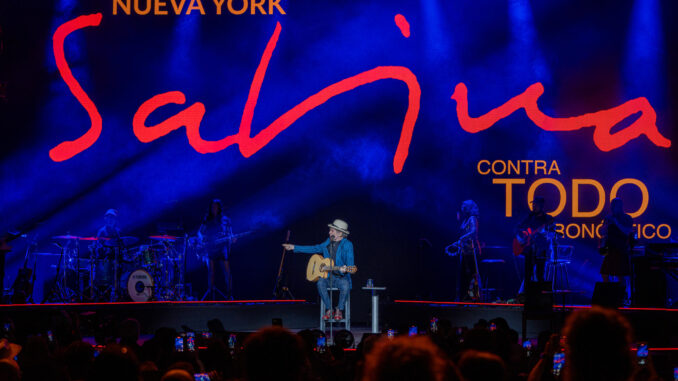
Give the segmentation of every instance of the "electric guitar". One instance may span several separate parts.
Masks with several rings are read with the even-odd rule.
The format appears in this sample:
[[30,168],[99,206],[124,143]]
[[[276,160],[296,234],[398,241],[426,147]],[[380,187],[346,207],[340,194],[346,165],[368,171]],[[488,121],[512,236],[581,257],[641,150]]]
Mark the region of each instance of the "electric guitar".
[[544,224],[542,226],[534,230],[528,227],[526,230],[518,232],[518,234],[514,237],[512,246],[513,254],[516,256],[523,254],[525,248],[529,246],[532,242],[532,238],[536,235],[544,232]]
[[353,274],[357,272],[357,266],[335,266],[331,258],[325,258],[320,255],[316,254],[311,257],[307,266],[306,277],[309,282],[317,282],[321,278],[327,279],[330,271],[343,271],[350,274]]
[[189,240],[191,244],[195,251],[194,252],[196,256],[199,260],[207,265],[209,261],[208,253],[215,250],[228,244],[233,240],[249,234],[253,233],[253,231],[248,231],[240,233],[226,236],[224,236],[211,241],[201,240],[196,237],[193,237]]
[[212,240],[202,240],[201,245],[206,251],[212,251],[217,248],[222,247],[234,240],[252,233],[254,231],[248,231],[236,234],[228,235]]

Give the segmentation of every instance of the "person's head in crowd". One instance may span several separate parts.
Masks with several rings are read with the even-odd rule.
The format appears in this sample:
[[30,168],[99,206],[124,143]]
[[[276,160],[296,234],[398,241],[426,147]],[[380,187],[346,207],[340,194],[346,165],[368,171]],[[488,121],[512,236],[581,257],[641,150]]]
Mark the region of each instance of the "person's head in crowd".
[[475,323],[473,328],[477,328],[486,329],[489,327],[489,322],[488,324],[487,320],[481,318]]
[[139,375],[139,370],[137,360],[133,353],[129,348],[115,344],[109,344],[98,356],[95,360],[91,371],[88,377],[89,381],[138,381]]
[[162,376],[161,381],[194,381],[194,378],[192,374],[183,369],[171,369]]
[[375,345],[381,337],[376,334],[364,334],[360,342],[357,347],[357,352],[363,356],[371,352]]
[[459,369],[465,381],[487,381],[485,380],[500,381],[505,380],[507,376],[505,364],[500,357],[492,353],[472,350],[467,350],[461,356],[458,363]]
[[166,327],[160,327],[155,332],[153,338],[144,342],[140,351],[144,359],[153,361],[160,369],[166,369],[172,362],[175,351],[175,337],[177,336],[177,332],[175,329]]
[[35,380],[43,380],[55,375],[51,374],[51,358],[47,338],[40,336],[33,336],[28,338],[26,342],[18,356],[18,363],[21,370],[21,378],[26,381]]
[[230,355],[230,350],[226,343],[222,340],[214,339],[208,339],[206,342],[206,349],[200,354],[200,358],[203,363],[206,370],[211,371],[216,371],[220,374],[226,376],[232,372],[232,359]]
[[54,340],[61,348],[66,347],[71,343],[80,339],[80,337],[77,328],[79,321],[78,315],[74,313],[69,313],[63,310],[58,314],[52,316],[50,327],[52,327]]
[[162,374],[159,370],[156,364],[152,361],[143,361],[139,366],[140,381],[160,381]]
[[634,361],[631,350],[632,336],[632,330],[629,323],[621,314],[614,310],[596,307],[590,309],[575,311],[569,316],[563,329],[563,333],[566,337],[566,360],[565,379],[573,381],[617,381],[628,380],[634,369]]
[[465,332],[464,337],[463,348],[468,349],[472,349],[482,351],[491,351],[493,348],[493,341],[492,332],[487,329],[483,328],[477,328],[477,327]]
[[19,379],[20,373],[20,369],[18,364],[15,359],[21,351],[21,346],[13,343],[6,339],[0,339],[0,380],[10,380]]
[[437,324],[437,330],[436,334],[440,336],[447,336],[453,333],[456,329],[456,327],[453,327],[451,322],[449,319],[441,318],[439,318]]
[[209,331],[213,334],[215,338],[219,338],[225,335],[226,331],[224,327],[222,322],[219,319],[215,318],[216,319],[212,319],[207,322],[207,327]]
[[162,346],[169,347],[173,350],[174,348],[174,340],[177,335],[177,331],[175,329],[167,327],[160,327],[155,331],[153,339],[155,341]]
[[140,324],[136,319],[128,318],[121,322],[118,328],[118,332],[120,339],[120,344],[125,345],[132,345],[136,346],[140,335]]
[[270,327],[262,330],[248,337],[244,344],[243,355],[243,365],[244,379],[248,381],[266,381],[271,380],[284,381],[288,380],[293,381],[307,379],[309,361],[301,338],[280,327]]
[[94,349],[90,344],[80,341],[74,341],[65,350],[63,356],[70,380],[85,380],[94,362]]
[[363,370],[362,381],[407,381],[411,380],[434,381],[460,380],[458,373],[452,362],[447,359],[440,349],[433,344],[430,339],[424,336],[417,336],[413,337],[397,337],[393,339],[381,338],[375,345],[371,352],[367,354]]
[[7,359],[2,359],[0,362],[0,380],[7,381],[20,381],[20,371],[18,365],[14,362]]
[[494,323],[497,330],[500,331],[509,331],[510,329],[509,325],[505,319],[501,317],[498,317],[493,319],[489,322],[490,324]]
[[193,374],[195,373],[195,368],[190,362],[184,361],[178,361],[171,365],[168,369],[169,370],[175,370],[173,369],[183,370],[192,375]]
[[317,338],[315,330],[305,329],[296,333],[302,340],[304,344],[304,347],[308,353],[312,353],[316,347],[317,343]]

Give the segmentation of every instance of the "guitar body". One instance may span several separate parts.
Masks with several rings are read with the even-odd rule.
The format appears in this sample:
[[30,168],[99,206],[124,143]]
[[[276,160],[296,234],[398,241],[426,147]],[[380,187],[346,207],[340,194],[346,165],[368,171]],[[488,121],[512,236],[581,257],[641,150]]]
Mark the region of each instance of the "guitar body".
[[526,238],[522,239],[518,236],[514,237],[513,241],[512,248],[513,253],[515,256],[522,255],[525,249],[529,244],[530,239],[529,241],[530,236],[528,235]]
[[334,262],[329,258],[325,258],[318,254],[314,254],[310,259],[307,266],[306,277],[309,282],[317,282],[321,278],[327,279],[330,271],[337,271],[343,269],[346,273],[353,274],[358,271],[356,266],[334,266]]
[[541,232],[543,232],[544,226],[541,226],[540,228],[533,230],[530,227],[525,230],[520,232],[514,237],[512,247],[513,254],[516,256],[523,254],[526,247],[528,247],[531,243],[533,236]]
[[514,237],[513,240],[513,255],[521,255],[525,250],[526,245],[527,247],[527,243],[521,243],[518,237]]
[[321,278],[327,279],[329,272],[321,270],[325,267],[332,267],[334,264],[330,258],[325,258],[321,255],[315,254],[310,259],[307,266],[306,279],[311,282],[317,282]]
[[223,248],[231,243],[232,237],[223,235],[218,238],[211,240],[206,240],[202,242],[205,252],[210,252],[223,249]]
[[248,231],[240,233],[226,236],[225,235],[213,240],[201,240],[194,237],[195,247],[197,257],[207,264],[209,259],[208,258],[208,253],[214,251],[218,249],[222,249],[228,245],[232,244],[233,241],[239,238],[253,233],[253,231]]

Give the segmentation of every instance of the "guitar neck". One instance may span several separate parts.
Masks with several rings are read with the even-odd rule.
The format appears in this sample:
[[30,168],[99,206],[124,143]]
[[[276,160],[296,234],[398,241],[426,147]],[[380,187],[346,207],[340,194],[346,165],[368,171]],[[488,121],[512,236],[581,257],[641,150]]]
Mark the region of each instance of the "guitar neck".
[[337,271],[341,270],[343,266],[325,266],[321,269],[323,269],[323,271]]
[[356,268],[355,266],[323,266],[321,270],[322,271],[339,271],[345,268],[347,273],[354,273]]
[[251,232],[244,232],[242,233],[234,234],[219,238],[214,241],[217,244],[223,243],[231,240],[239,238],[246,235],[250,233]]

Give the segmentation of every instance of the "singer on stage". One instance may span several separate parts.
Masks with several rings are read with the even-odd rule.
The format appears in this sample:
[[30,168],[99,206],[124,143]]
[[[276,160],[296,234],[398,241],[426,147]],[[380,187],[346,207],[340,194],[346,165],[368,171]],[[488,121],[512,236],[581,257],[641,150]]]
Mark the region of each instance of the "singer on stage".
[[[293,250],[294,252],[315,254],[316,253],[322,253],[325,258],[331,258],[336,266],[354,266],[354,257],[353,244],[346,238],[349,234],[348,225],[345,221],[336,218],[333,223],[328,224],[329,230],[329,238],[323,242],[317,245],[305,246],[290,244],[283,244],[286,250]],[[318,292],[323,302],[328,307],[322,319],[328,320],[332,319],[337,320],[342,320],[345,307],[346,300],[351,287],[351,276],[343,270],[339,271],[333,271],[327,279],[321,278],[317,283]],[[339,300],[333,318],[332,313],[332,306],[328,291],[328,287],[335,287],[339,289]]]

